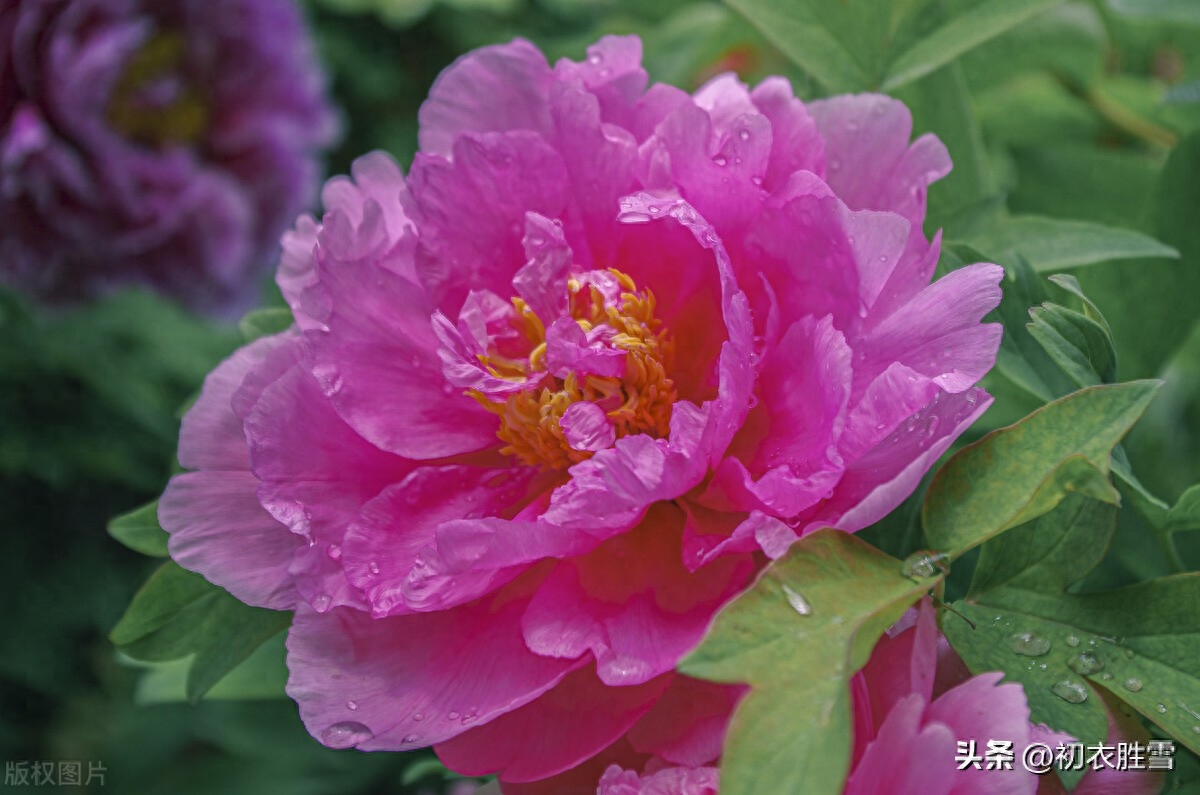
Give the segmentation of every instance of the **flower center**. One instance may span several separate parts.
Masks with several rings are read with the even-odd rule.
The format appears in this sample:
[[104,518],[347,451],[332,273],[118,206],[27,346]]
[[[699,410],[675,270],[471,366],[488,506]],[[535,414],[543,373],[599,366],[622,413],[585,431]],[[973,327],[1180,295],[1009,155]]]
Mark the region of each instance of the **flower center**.
[[[656,299],[650,290],[639,290],[630,276],[611,268],[599,274],[613,280],[611,291],[583,278],[568,279],[569,312],[587,343],[578,350],[608,359],[608,366],[594,367],[582,362],[567,368],[553,360],[545,324],[521,298],[512,298],[518,329],[533,347],[526,358],[508,357],[493,349],[478,358],[493,376],[530,383],[530,387],[509,395],[501,402],[473,388],[467,393],[502,420],[497,435],[507,445],[500,452],[515,456],[530,465],[560,470],[592,456],[596,448],[572,444],[562,421],[570,406],[582,402],[595,404],[611,426],[611,439],[641,433],[663,438],[668,435],[671,412],[678,393],[668,374],[675,344],[655,315]],[[597,373],[621,369],[617,375]]]
[[184,80],[181,71],[186,51],[184,37],[177,33],[158,33],[151,38],[130,59],[115,86],[107,110],[108,120],[114,128],[129,138],[147,146],[194,143],[201,138],[208,124],[210,112],[198,90]]

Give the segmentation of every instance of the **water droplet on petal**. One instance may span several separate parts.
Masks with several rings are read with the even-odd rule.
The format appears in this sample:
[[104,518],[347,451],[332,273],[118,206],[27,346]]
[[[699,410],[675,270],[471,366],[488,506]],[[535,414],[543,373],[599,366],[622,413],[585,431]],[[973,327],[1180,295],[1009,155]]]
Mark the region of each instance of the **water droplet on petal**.
[[1123,687],[1130,692],[1138,692],[1143,688],[1143,684],[1141,680],[1135,677],[1130,677],[1123,682]]
[[336,544],[329,544],[326,549],[326,553],[329,558],[333,560],[339,560],[342,555],[341,547]]
[[803,596],[786,585],[783,585],[782,588],[789,605],[794,609],[796,613],[802,616],[808,616],[812,614],[812,606]]
[[324,613],[328,611],[331,605],[331,597],[324,594],[320,594],[313,599],[311,603],[313,608],[319,613]]
[[751,177],[751,182],[757,187],[761,187],[763,183],[763,179],[760,175]]
[[372,575],[378,575],[380,572],[380,568],[377,562],[371,561],[368,566],[369,570]]
[[401,739],[404,744],[414,744],[420,740],[420,735],[416,734],[408,734]]
[[425,714],[417,712],[411,718],[416,722],[422,722],[425,718]]
[[593,52],[588,55],[588,62],[593,65],[598,65],[603,61],[603,57],[601,53]]
[[712,158],[713,162],[718,166],[723,167],[727,164],[727,160],[725,156],[721,155],[718,155]]
[[1088,694],[1085,686],[1078,682],[1068,680],[1064,680],[1054,684],[1050,688],[1055,695],[1070,703],[1082,703],[1087,700]]
[[1072,647],[1076,647],[1080,645],[1080,640],[1077,636],[1073,635],[1068,635],[1065,639],[1066,645]]
[[361,723],[348,721],[337,723],[325,729],[321,735],[321,741],[327,746],[340,749],[349,748],[370,739],[374,736],[370,729]]
[[657,214],[661,212],[661,208],[656,205],[652,205],[648,207],[650,214]]
[[741,129],[738,133],[739,137],[742,141],[747,141],[750,139],[751,135],[749,131],[745,129]]
[[1047,654],[1051,647],[1051,641],[1032,632],[1021,632],[1012,636],[1010,640],[1010,647],[1012,651],[1022,656],[1037,657]]
[[348,710],[353,711],[358,710],[358,705],[355,701],[351,700],[347,702],[346,706]]
[[450,720],[456,720],[460,718],[460,713],[456,711],[452,711],[448,713],[447,718]]
[[1089,675],[1098,672],[1103,668],[1103,664],[1101,660],[1093,654],[1087,652],[1083,652],[1068,659],[1067,664],[1070,669],[1081,675]]

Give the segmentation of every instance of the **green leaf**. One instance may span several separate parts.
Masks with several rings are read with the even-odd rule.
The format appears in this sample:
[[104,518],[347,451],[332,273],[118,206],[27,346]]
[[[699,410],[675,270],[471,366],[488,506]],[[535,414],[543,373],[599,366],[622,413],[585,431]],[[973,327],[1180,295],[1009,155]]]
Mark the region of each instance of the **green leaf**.
[[1120,259],[1157,257],[1178,259],[1179,251],[1137,231],[1088,222],[1058,219],[1041,216],[1013,216],[1002,220],[970,236],[965,242],[985,253],[1002,252],[1010,249],[1019,252],[1037,271],[1050,271]]
[[1200,485],[1195,485],[1184,492],[1176,503],[1167,513],[1163,529],[1169,532],[1200,530]]
[[1179,22],[1185,24],[1200,25],[1200,5],[1193,0],[1108,0],[1109,6],[1118,13],[1133,17],[1166,22]]
[[[953,607],[976,623],[977,630],[947,617],[942,630],[973,672],[1002,669],[1008,678],[1024,684],[1033,720],[1072,734],[1085,744],[1103,741],[1107,729],[1103,703],[1083,683],[1103,687],[1194,750],[1200,746],[1200,718],[1194,714],[1200,705],[1200,666],[1195,650],[1200,642],[1200,574],[1178,575],[1103,593],[1079,595],[1066,592],[1101,560],[1115,529],[1116,509],[1075,494],[1049,513],[985,544],[969,594]],[[1059,696],[1063,682],[1079,687],[1087,699],[1077,703]],[[1031,649],[1033,640],[1046,645]]]
[[901,54],[893,61],[882,84],[883,90],[891,90],[919,78],[952,61],[961,55],[1030,18],[1062,2],[1062,0],[989,0],[949,19],[946,23]]
[[1108,479],[1112,450],[1146,409],[1160,383],[1145,381],[1087,388],[1044,406],[1013,426],[992,433],[959,451],[935,476],[923,505],[923,524],[931,544],[955,557],[1000,533],[1052,510],[1067,494],[1079,492],[1105,502],[1116,503],[1120,497]]
[[107,527],[109,535],[129,548],[139,553],[154,557],[168,557],[167,541],[169,537],[159,524],[157,517],[158,502],[156,500],[148,504],[111,520]]
[[187,676],[187,697],[195,702],[268,639],[290,624],[291,613],[247,606],[227,592],[172,562],[166,562],[135,596],[127,611],[109,636],[122,652],[135,659],[154,662],[174,660],[195,654]]
[[[285,687],[287,679],[285,633],[279,633],[265,642],[244,661],[219,680],[203,697],[207,700],[254,700],[286,698]],[[156,663],[136,661],[130,663],[145,669],[137,684],[135,699],[139,704],[182,702],[188,699],[187,684],[194,657],[190,656],[178,660]]]
[[248,343],[260,338],[282,332],[291,327],[293,323],[293,317],[290,310],[286,308],[273,307],[253,310],[245,314],[239,322],[239,329],[244,339]]
[[1032,320],[1028,327],[1031,334],[1069,378],[1080,388],[1115,381],[1116,355],[1112,337],[1103,326],[1085,315],[1051,303],[1030,309]]
[[[1044,284],[1029,264],[1018,255],[1006,264],[1006,276],[1001,303],[989,319],[998,319],[1005,328],[997,358],[997,370],[1015,384],[1044,403],[1066,394],[1072,390],[1071,383],[1030,332],[1027,324],[1029,309],[1048,300],[1048,293]],[[983,258],[978,253],[972,251],[970,259]],[[961,250],[961,246],[949,246],[953,250]]]
[[723,795],[766,792],[803,792],[807,795],[839,794],[850,764],[851,740],[849,678],[865,664],[879,636],[941,578],[915,580],[902,575],[902,563],[849,534],[827,528],[796,542],[787,555],[767,568],[751,588],[721,610],[701,645],[679,664],[684,674],[719,682],[751,684],[752,690],[733,714],[722,757],[721,788]]
[[[857,50],[866,48],[864,44],[856,44],[855,39],[877,27],[875,22],[863,26],[858,36],[853,35],[857,19],[866,19],[868,3],[863,0],[854,0],[849,3],[823,4],[814,0],[792,0],[788,2],[770,2],[766,0],[725,0],[730,6],[741,13],[789,58],[832,91],[840,91],[869,88],[873,83],[872,74],[860,61]],[[875,20],[885,16],[876,9]]]

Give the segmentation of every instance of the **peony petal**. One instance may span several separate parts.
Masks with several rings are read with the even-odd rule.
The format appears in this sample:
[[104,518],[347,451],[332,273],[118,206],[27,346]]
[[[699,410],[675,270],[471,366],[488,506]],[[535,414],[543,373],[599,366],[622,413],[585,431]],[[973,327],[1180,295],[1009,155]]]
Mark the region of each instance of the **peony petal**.
[[470,732],[439,744],[435,750],[445,765],[465,775],[498,773],[502,782],[532,782],[563,772],[603,750],[629,729],[651,706],[671,681],[670,674],[636,686],[613,688],[601,683],[591,665],[572,672],[547,693],[530,703]]
[[748,556],[726,557],[694,573],[687,571],[678,557],[684,514],[672,505],[657,503],[638,527],[606,542],[587,555],[560,563],[538,590],[521,621],[529,649],[543,655],[572,659],[591,651],[596,658],[599,677],[607,684],[620,686],[643,683],[673,668],[680,658],[700,640],[714,611],[744,585],[754,566]]
[[437,613],[375,619],[359,611],[341,607],[321,615],[303,607],[298,611],[288,638],[288,695],[299,703],[301,717],[311,734],[329,747],[356,747],[362,750],[406,750],[444,741],[519,708],[553,687],[582,661],[553,660],[531,654],[522,641],[517,622],[528,601],[528,592],[534,583],[527,581],[471,605]]
[[871,209],[898,213],[907,219],[918,233],[925,214],[925,198],[927,186],[950,172],[951,164],[946,148],[932,135],[923,136],[910,145],[912,115],[903,103],[882,95],[863,94],[841,96],[813,102],[808,108],[826,144],[826,180],[845,203],[855,210]]
[[830,525],[852,533],[877,521],[888,513],[914,490],[923,475],[962,432],[991,406],[992,398],[979,388],[956,394],[938,393],[930,403],[889,436],[848,467],[831,498],[803,519],[803,534]]
[[[423,554],[433,557],[437,529],[443,522],[495,514],[525,500],[533,471],[521,469],[505,471],[457,465],[421,467],[368,503],[347,531],[343,548],[343,561],[348,580],[363,591],[376,617],[446,607],[443,593],[425,593],[429,586]],[[463,584],[470,592],[459,596],[456,603],[468,602],[502,583],[494,571],[492,577],[476,576]]]
[[794,172],[803,171],[819,174],[824,173],[825,143],[803,102],[795,98],[790,84],[784,77],[769,77],[754,88],[750,95],[754,105],[770,122],[772,131],[772,144],[769,164],[764,179],[763,189],[772,192],[783,185]]
[[582,401],[568,407],[560,420],[560,426],[569,445],[574,449],[584,451],[598,451],[610,447],[615,441],[615,430],[612,422],[608,417],[603,408],[592,402]]
[[248,375],[265,361],[275,349],[294,343],[294,339],[285,333],[259,339],[240,349],[211,372],[206,378],[199,397],[182,419],[179,446],[179,464],[187,469],[230,470],[248,470],[250,466],[245,433],[232,405],[235,394]]
[[306,331],[306,344],[311,352],[313,373],[341,417],[369,442],[383,450],[415,460],[425,460],[483,449],[495,445],[496,418],[468,397],[454,394],[454,388],[445,382],[437,353],[439,345],[429,321],[433,310],[416,285],[384,269],[363,264],[341,263],[338,268],[323,269],[319,288],[328,294],[333,310],[327,321],[329,332]]
[[655,705],[628,733],[629,740],[638,750],[686,767],[697,767],[715,761],[720,755],[730,715],[745,689],[738,686],[721,685],[677,675]]
[[453,160],[418,152],[409,175],[412,205],[408,210],[420,229],[418,268],[421,281],[437,308],[454,317],[468,290],[488,290],[499,295],[511,295],[513,278],[526,262],[522,240],[529,211],[550,218],[563,218],[568,204],[568,177],[560,154],[536,133],[521,131],[464,135],[454,142]]
[[259,503],[255,492],[259,482],[249,471],[198,471],[173,476],[159,502],[158,516],[162,527],[170,534],[169,549],[172,558],[183,567],[197,572],[248,604],[275,609],[293,609],[297,600],[295,588],[288,573],[288,568],[296,551],[304,542],[267,513]]
[[449,157],[459,136],[468,133],[503,132],[515,130],[547,131],[551,128],[546,103],[551,77],[550,68],[541,52],[527,40],[515,39],[511,43],[480,48],[461,57],[437,77],[418,113],[420,151]]
[[[1017,683],[1000,684],[1003,672],[980,674],[941,695],[926,710],[926,720],[949,726],[955,740],[976,741],[979,747],[985,748],[989,739],[1012,740],[1019,755],[1029,735],[1029,710],[1023,688]],[[1011,770],[982,770],[969,766],[964,770],[956,771],[954,793],[986,795],[1033,795],[1038,787],[1038,776],[1025,770],[1018,762]],[[954,765],[953,756],[944,756],[946,768]]]
[[546,319],[556,317],[565,312],[567,301],[567,277],[572,264],[572,252],[564,237],[560,222],[546,218],[536,213],[526,213],[523,243],[526,263],[514,276],[512,283],[517,292],[540,318]]
[[1000,324],[980,324],[982,317],[997,306],[1002,295],[999,284],[1004,274],[1003,267],[981,263],[956,270],[921,291],[914,299],[868,331],[855,349],[865,358],[861,367],[856,367],[856,378],[872,378],[897,361],[930,379],[947,392],[961,392],[976,383],[994,365],[1002,331]]
[[953,758],[956,738],[948,727],[938,724],[922,726],[922,716],[927,702],[918,694],[910,694],[895,704],[887,715],[877,736],[868,746],[846,783],[844,795],[949,795],[956,781]]

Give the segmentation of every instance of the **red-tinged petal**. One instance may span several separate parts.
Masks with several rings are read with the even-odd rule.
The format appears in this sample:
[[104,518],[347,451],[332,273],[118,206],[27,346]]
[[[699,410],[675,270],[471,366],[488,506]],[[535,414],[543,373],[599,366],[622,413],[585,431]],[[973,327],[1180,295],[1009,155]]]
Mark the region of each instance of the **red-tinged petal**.
[[599,753],[619,738],[647,711],[672,680],[669,674],[635,686],[610,688],[599,680],[591,665],[575,670],[538,699],[473,730],[437,745],[434,750],[448,767],[466,775],[498,773],[502,782],[533,782],[564,772]]
[[158,514],[161,525],[170,534],[169,549],[172,558],[183,567],[198,572],[248,604],[275,609],[293,609],[297,600],[295,587],[288,572],[293,556],[304,542],[266,512],[258,501],[256,491],[259,481],[248,471],[218,471],[185,472],[172,478],[160,500]]
[[596,658],[599,678],[608,684],[622,686],[644,682],[674,668],[679,659],[700,640],[715,609],[744,586],[754,567],[748,556],[729,556],[692,573],[683,566],[679,553],[684,516],[681,511],[665,503],[657,503],[635,530],[612,538],[587,555],[560,563],[539,588],[522,620],[526,641],[535,653],[569,659],[591,652]]
[[340,607],[322,615],[303,607],[297,613],[288,638],[288,694],[299,704],[301,717],[311,734],[330,747],[356,747],[362,750],[406,750],[441,742],[524,706],[551,688],[583,661],[554,660],[529,653],[519,633],[519,615],[526,608],[530,583],[517,583],[499,594],[457,609],[436,613],[375,619],[357,610]]
[[729,718],[745,687],[721,685],[677,675],[657,703],[628,733],[629,740],[636,749],[675,764],[687,767],[698,767],[712,762],[720,756]]

